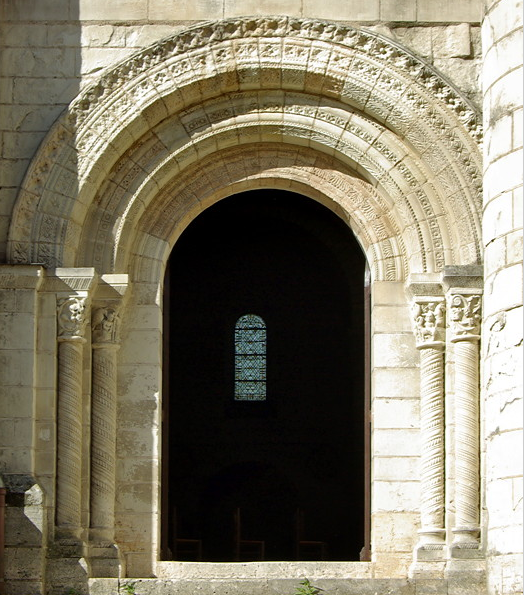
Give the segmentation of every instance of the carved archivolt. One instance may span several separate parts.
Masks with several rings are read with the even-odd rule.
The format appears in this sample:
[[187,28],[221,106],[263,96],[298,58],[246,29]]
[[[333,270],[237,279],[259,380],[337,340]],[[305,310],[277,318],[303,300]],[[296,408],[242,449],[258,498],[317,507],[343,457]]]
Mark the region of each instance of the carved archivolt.
[[[135,241],[129,256],[143,255],[153,259],[166,258],[172,245],[189,220],[208,205],[230,194],[252,188],[271,187],[296,191],[321,202],[345,219],[359,238],[370,262],[375,265],[375,278],[395,280],[403,277],[408,265],[404,258],[406,250],[396,242],[400,234],[394,218],[390,216],[391,207],[372,186],[359,178],[332,157],[321,155],[309,149],[284,145],[269,144],[262,146],[252,145],[223,151],[219,158],[211,155],[177,177],[155,197],[155,202],[147,208],[141,203],[127,214],[118,230],[115,245],[115,267],[126,268],[128,253],[118,238],[126,235],[126,227],[139,227],[143,239]],[[154,239],[165,241],[165,256],[157,255]]]
[[[306,147],[322,158],[330,157],[335,178],[342,179],[350,171],[355,179],[366,182],[384,206],[357,214],[343,207],[346,217],[361,219],[359,240],[378,249],[374,236],[384,236],[382,252],[405,263],[383,274],[403,279],[406,271],[439,271],[445,265],[480,261],[480,207],[481,169],[478,143],[480,136],[479,118],[469,103],[429,66],[391,41],[373,33],[331,23],[310,20],[258,17],[207,23],[162,40],[104,74],[97,83],[82,92],[53,127],[31,165],[17,201],[9,241],[10,262],[42,262],[48,265],[90,265],[104,272],[119,270],[119,263],[128,261],[135,233],[151,233],[140,217],[165,207],[165,189],[193,171],[192,187],[196,201],[213,200],[209,186],[197,189],[205,156],[218,161],[230,147],[270,143]],[[294,166],[295,176],[306,175],[299,161]],[[162,236],[159,240],[170,245],[174,237]],[[286,179],[285,168],[281,167],[276,178]],[[329,182],[320,194],[329,197]],[[227,191],[214,186],[216,196]]]

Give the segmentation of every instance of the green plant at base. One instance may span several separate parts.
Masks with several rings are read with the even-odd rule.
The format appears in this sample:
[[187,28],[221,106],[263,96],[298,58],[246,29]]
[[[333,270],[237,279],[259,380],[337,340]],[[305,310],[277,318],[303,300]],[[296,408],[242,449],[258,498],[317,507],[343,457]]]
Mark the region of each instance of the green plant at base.
[[137,583],[133,582],[126,582],[126,583],[122,585],[121,589],[119,587],[119,590],[121,590],[125,593],[128,595],[136,595],[135,584]]
[[309,580],[306,578],[299,584],[303,586],[301,586],[296,588],[295,595],[320,595],[320,590],[312,585]]

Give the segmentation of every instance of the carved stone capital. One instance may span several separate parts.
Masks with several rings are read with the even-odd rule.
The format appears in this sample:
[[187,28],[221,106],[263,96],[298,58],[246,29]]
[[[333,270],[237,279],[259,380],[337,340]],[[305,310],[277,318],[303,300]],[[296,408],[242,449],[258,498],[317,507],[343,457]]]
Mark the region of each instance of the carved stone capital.
[[93,299],[91,323],[92,333],[92,344],[93,348],[118,348],[120,324],[120,313],[126,298],[126,294],[128,283],[128,279],[127,275],[119,274],[112,274],[110,275],[103,275],[100,279]]
[[481,304],[482,296],[479,294],[468,294],[452,293],[448,298],[449,324],[452,342],[462,341],[466,340],[475,341],[480,338],[481,312]]
[[446,327],[445,304],[443,300],[435,301],[421,301],[417,300],[412,303],[412,317],[413,327],[416,339],[417,348],[421,349],[429,347],[438,348],[444,348]]
[[118,307],[115,305],[106,305],[93,308],[92,317],[92,335],[93,347],[113,345],[116,347],[119,341],[119,335],[120,321],[118,313]]
[[87,297],[73,296],[63,298],[59,298],[57,304],[58,339],[62,341],[80,340],[84,340],[85,329],[87,324],[88,304]]

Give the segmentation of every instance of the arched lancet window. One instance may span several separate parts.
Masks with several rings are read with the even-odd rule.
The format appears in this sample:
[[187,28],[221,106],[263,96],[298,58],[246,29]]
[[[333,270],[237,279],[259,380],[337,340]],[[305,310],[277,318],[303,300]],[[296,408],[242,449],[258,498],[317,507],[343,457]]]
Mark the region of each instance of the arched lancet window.
[[235,326],[235,400],[252,400],[262,401],[266,399],[266,343],[267,339],[265,322],[261,317],[253,314],[245,314],[238,319]]

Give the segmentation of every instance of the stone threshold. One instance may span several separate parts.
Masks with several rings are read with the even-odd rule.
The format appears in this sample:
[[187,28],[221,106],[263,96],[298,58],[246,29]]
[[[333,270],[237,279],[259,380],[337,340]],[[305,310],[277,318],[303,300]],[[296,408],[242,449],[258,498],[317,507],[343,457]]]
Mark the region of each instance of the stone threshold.
[[302,580],[306,578],[319,590],[320,595],[487,595],[485,576],[480,567],[470,568],[472,561],[458,563],[465,572],[449,573],[446,577],[443,568],[437,574],[413,577],[385,577],[386,568],[379,564],[368,562],[276,562],[205,563],[199,562],[156,562],[156,578],[101,578],[89,580],[88,595],[117,595],[126,591],[126,585],[132,585],[132,592],[138,595],[295,595]]
[[373,578],[376,565],[370,562],[361,562],[277,561],[265,562],[156,562],[156,576],[160,579],[214,579],[221,580],[233,577],[241,579],[302,579],[306,577],[311,580],[324,578],[337,579],[368,579]]
[[[116,595],[123,592],[124,584],[132,584],[135,595],[294,595],[300,586],[300,582],[305,576],[294,578],[245,578],[238,576],[217,578],[169,579],[125,579],[120,581],[120,592],[118,579],[90,579],[89,584],[89,595]],[[308,576],[311,584],[319,590],[319,595],[416,595],[415,586],[406,579],[335,578],[316,578]],[[448,595],[446,581],[441,581],[441,591],[433,585],[431,595]]]

